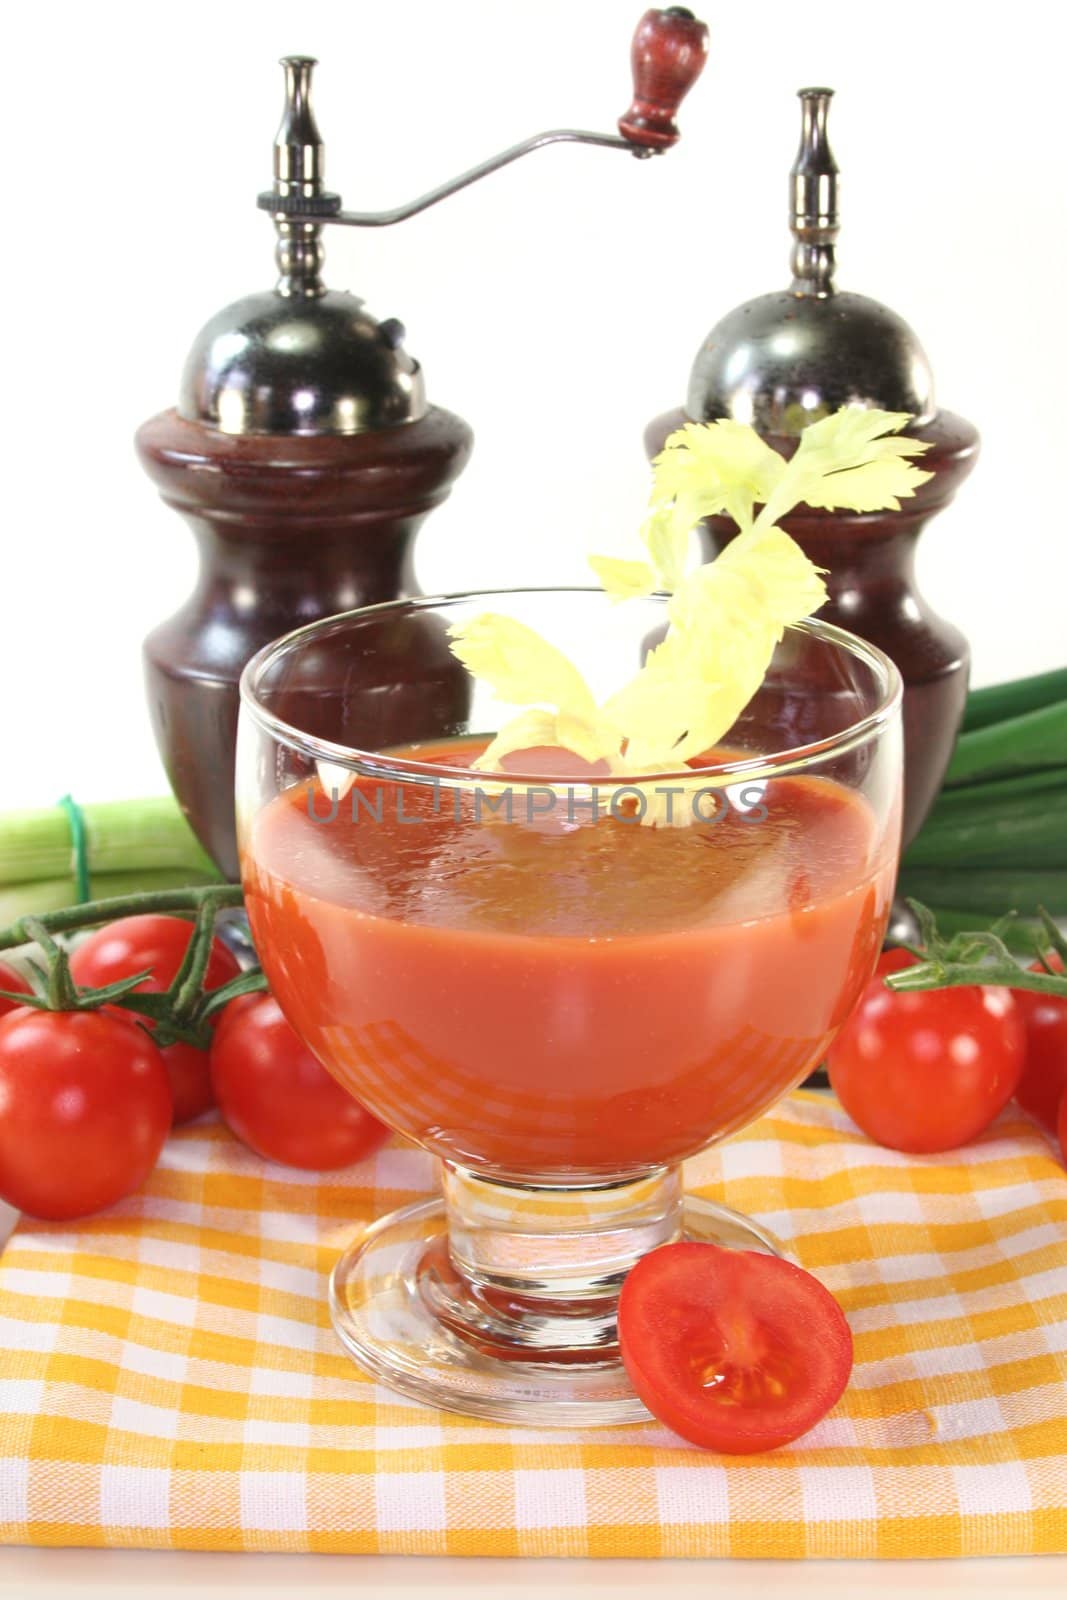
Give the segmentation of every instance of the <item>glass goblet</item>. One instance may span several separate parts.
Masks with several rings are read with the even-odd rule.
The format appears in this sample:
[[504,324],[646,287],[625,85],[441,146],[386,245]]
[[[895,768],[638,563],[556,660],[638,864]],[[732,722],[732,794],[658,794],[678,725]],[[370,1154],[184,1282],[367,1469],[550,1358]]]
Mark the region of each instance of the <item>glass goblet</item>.
[[872,973],[889,913],[899,846],[901,773],[900,680],[878,649],[815,620],[786,630],[762,687],[721,746],[686,767],[628,781],[545,747],[511,754],[501,772],[470,765],[512,714],[451,654],[447,629],[484,611],[506,611],[569,653],[600,700],[631,678],[667,617],[664,596],[613,606],[600,590],[526,590],[406,601],[354,611],[301,629],[262,650],[244,672],[238,756],[238,829],[250,927],[272,990],[292,1025],[328,1070],[386,1124],[440,1159],[442,1195],[387,1216],[357,1238],[332,1272],[333,1325],[354,1359],[389,1385],[430,1404],[513,1422],[599,1425],[645,1417],[619,1362],[615,1304],[624,1275],[645,1251],[684,1237],[773,1252],[776,1242],[749,1218],[683,1195],[681,1162],[765,1113],[818,1063]]

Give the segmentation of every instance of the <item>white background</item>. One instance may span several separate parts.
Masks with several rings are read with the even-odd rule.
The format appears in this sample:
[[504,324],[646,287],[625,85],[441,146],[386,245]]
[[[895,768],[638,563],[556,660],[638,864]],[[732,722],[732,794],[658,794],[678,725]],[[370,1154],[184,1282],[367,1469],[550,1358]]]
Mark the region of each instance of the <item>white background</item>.
[[[581,580],[587,550],[625,549],[640,516],[647,480],[640,435],[648,418],[683,400],[689,364],[708,327],[736,302],[787,283],[786,176],[797,142],[796,88],[816,81],[838,89],[830,126],[844,181],[839,283],[888,301],[916,327],[934,365],[941,403],[975,420],[985,437],[981,462],[956,505],[927,530],[919,571],[927,596],[972,637],[977,682],[1062,664],[1067,568],[1063,506],[1065,221],[1061,7],[1020,0],[1009,7],[962,0],[891,4],[736,0],[703,8],[713,28],[710,66],[682,112],[683,143],[655,163],[598,150],[551,148],[395,230],[328,233],[328,282],[360,292],[379,316],[400,315],[435,400],[465,415],[478,435],[474,462],[419,538],[419,576],[427,591],[514,582]],[[328,149],[328,178],[352,208],[388,207],[530,132],[564,123],[610,130],[629,100],[628,43],[643,0],[316,0],[185,0],[181,6],[40,3],[9,8],[3,28],[5,213],[2,395],[5,414],[2,661],[5,677],[0,807],[51,802],[67,788],[88,800],[164,789],[141,695],[139,639],[186,595],[194,572],[191,537],[138,471],[130,441],[138,423],[174,401],[181,363],[199,325],[227,301],[273,282],[272,232],[253,199],[268,183],[285,51],[318,54],[317,111]]]

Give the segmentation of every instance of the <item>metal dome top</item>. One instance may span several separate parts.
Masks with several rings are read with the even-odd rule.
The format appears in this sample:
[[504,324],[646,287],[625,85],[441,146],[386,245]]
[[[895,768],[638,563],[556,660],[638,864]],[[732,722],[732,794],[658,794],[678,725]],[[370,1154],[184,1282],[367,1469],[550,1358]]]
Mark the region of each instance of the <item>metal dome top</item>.
[[[395,319],[378,323],[355,296],[323,287],[321,224],[316,217],[293,219],[281,214],[275,217],[278,282],[274,290],[247,296],[217,313],[198,334],[187,359],[180,384],[178,411],[184,417],[232,434],[350,434],[416,420],[428,410],[420,366],[402,347],[404,328]],[[329,201],[324,189],[324,146],[309,102],[313,57],[294,56],[283,59],[286,82],[285,108],[274,146],[274,199],[281,203],[298,198],[312,212]]]
[[344,291],[323,291],[314,296],[287,295],[275,290],[249,296],[220,311],[198,334],[185,365],[180,385],[178,410],[182,416],[230,434],[350,434],[416,420],[427,412],[421,367],[402,347],[403,329],[398,322],[378,322],[364,309],[362,300]]
[[922,425],[936,413],[932,374],[926,355],[913,331],[893,310],[863,295],[837,291],[833,283],[835,242],[838,234],[837,167],[827,140],[826,119],[833,90],[801,89],[802,127],[800,146],[790,177],[793,281],[787,290],[762,295],[731,311],[715,325],[702,345],[691,372],[685,412],[696,422],[728,417],[754,426],[760,433],[795,438],[806,425],[845,405],[854,404],[910,413]]

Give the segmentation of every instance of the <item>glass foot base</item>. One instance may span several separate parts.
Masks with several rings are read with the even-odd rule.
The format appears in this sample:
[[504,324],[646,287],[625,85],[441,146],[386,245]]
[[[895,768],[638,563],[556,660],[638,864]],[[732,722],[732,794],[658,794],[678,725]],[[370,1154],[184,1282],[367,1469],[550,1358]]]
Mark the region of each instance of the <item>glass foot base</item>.
[[[533,1426],[592,1427],[646,1421],[649,1414],[633,1392],[619,1358],[615,1317],[617,1282],[562,1300],[469,1278],[455,1267],[448,1245],[448,1215],[443,1199],[418,1203],[384,1217],[359,1237],[337,1262],[330,1279],[330,1307],[334,1328],[353,1360],[387,1386],[428,1405],[503,1422]],[[735,1248],[784,1255],[775,1239],[745,1216],[713,1203],[686,1197],[681,1206],[681,1237]]]

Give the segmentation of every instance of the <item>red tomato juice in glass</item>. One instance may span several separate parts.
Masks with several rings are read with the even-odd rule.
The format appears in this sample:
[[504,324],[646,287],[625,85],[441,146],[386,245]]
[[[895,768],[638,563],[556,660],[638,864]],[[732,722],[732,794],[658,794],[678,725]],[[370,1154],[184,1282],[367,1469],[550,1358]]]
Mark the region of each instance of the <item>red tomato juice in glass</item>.
[[[880,836],[866,801],[828,778],[771,777],[756,811],[741,811],[719,796],[718,820],[657,828],[573,808],[527,824],[524,791],[515,789],[513,823],[464,790],[362,778],[335,805],[314,779],[281,793],[252,820],[242,868],[253,936],[272,989],[293,1025],[330,1071],[382,1120],[442,1156],[487,1176],[553,1182],[641,1172],[678,1161],[750,1121],[812,1070],[871,975],[886,925],[895,874],[893,829]],[[455,767],[471,762],[483,745],[461,741],[402,753]]]

